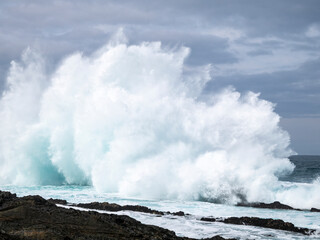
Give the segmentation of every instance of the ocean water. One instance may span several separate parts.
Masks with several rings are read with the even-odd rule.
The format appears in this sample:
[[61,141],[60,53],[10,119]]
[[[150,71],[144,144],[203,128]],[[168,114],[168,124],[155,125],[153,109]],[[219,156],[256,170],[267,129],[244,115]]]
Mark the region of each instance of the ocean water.
[[[237,216],[235,217],[248,216],[266,218],[281,219],[292,223],[299,227],[304,227],[318,230],[318,234],[320,234],[320,213],[307,211],[276,210],[252,208],[198,201],[172,200],[164,200],[129,198],[122,197],[118,194],[103,193],[99,193],[91,186],[68,185],[56,186],[30,186],[26,187],[20,186],[1,186],[1,190],[5,190],[17,193],[18,196],[33,195],[40,195],[46,198],[55,198],[64,199],[72,203],[83,203],[96,201],[101,202],[110,202],[124,205],[126,204],[146,206],[153,209],[164,211],[183,211],[192,215],[190,216],[164,216],[160,217],[150,214],[126,211],[117,212],[112,214],[124,214],[134,218],[142,222],[142,223],[155,225],[175,231],[177,235],[198,238],[210,237],[218,234],[225,237],[235,237],[241,239],[319,239],[320,235],[305,236],[299,234],[282,231],[249,226],[245,226],[229,225],[221,223],[209,223],[198,220],[203,216],[222,217],[226,217]],[[320,156],[294,156],[289,159],[297,166],[291,175],[286,177],[284,184],[289,184],[294,186],[296,184],[309,184],[320,176]],[[85,211],[87,209],[75,208]],[[108,212],[99,210],[101,212]],[[311,176],[310,171],[313,173]]]
[[320,177],[320,156],[313,156],[295,155],[297,156],[293,156],[289,157],[290,161],[296,166],[294,170],[290,175],[284,176],[280,178],[282,181],[299,182],[306,183],[310,183]]
[[286,157],[295,153],[290,147],[290,135],[279,126],[280,117],[274,110],[274,104],[260,98],[259,93],[248,92],[242,93],[227,85],[224,90],[212,91],[209,96],[203,94],[206,84],[211,80],[210,65],[192,67],[184,64],[191,50],[186,47],[169,48],[158,42],[146,42],[136,45],[129,45],[120,30],[106,45],[89,55],[78,52],[65,57],[51,72],[47,71],[45,58],[32,49],[25,49],[20,61],[12,61],[6,81],[6,88],[0,100],[0,189],[16,192],[19,196],[37,194],[47,198],[61,198],[73,202],[107,201],[122,204],[138,204],[165,211],[183,211],[190,213],[192,217],[157,217],[146,214],[123,212],[143,222],[162,226],[173,230],[180,235],[200,238],[220,234],[227,237],[238,236],[244,239],[304,239],[301,235],[259,228],[200,222],[198,216],[253,216],[279,218],[294,223],[298,226],[319,229],[319,214],[305,211],[264,210],[233,206],[240,201],[279,202],[301,209],[320,208],[320,185],[318,157]]

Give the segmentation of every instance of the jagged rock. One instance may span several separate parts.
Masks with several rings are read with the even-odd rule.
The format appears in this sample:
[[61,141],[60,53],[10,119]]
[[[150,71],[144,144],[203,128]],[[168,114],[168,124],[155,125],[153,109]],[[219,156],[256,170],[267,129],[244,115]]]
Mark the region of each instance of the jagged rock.
[[4,233],[3,234],[1,230],[0,232],[0,240],[18,240],[20,239],[12,236],[10,236],[8,235]]
[[207,217],[203,217],[199,220],[203,221],[212,222],[216,222],[217,221],[216,218]]
[[170,211],[165,212],[152,209],[149,208],[144,206],[134,205],[126,205],[122,206],[114,203],[103,202],[103,203],[96,202],[93,202],[89,203],[85,203],[75,204],[71,205],[74,206],[91,209],[102,210],[114,212],[121,211],[133,211],[147,213],[152,214],[163,215],[167,214],[177,216],[183,216],[190,215],[183,212],[184,211],[172,212],[168,212]]
[[[213,236],[215,237],[204,239],[207,240],[224,240],[224,238],[218,235],[219,236]],[[232,238],[234,239],[228,239],[231,240],[238,240],[236,239]]]
[[114,203],[102,202],[104,203],[95,202],[91,202],[93,203],[85,203],[75,204],[74,206],[91,209],[103,210],[108,211],[114,212],[121,211],[129,210],[130,211],[142,212],[147,213],[160,215],[164,215],[164,212],[159,211],[148,208],[148,207],[136,205],[126,205],[122,206]]
[[16,194],[13,194],[9,192],[4,191],[0,191],[0,207],[6,202],[11,201],[11,200],[16,198]]
[[320,212],[320,209],[315,208],[311,208],[311,210],[309,211],[314,212]]
[[[249,207],[258,208],[275,209],[279,209],[290,210],[303,211],[300,209],[294,208],[288,205],[283,204],[278,201],[276,201],[272,203],[266,203],[258,202],[248,203],[246,202],[238,203],[237,206]],[[313,212],[320,212],[320,209],[315,208],[311,208],[310,211]]]
[[[31,240],[35,239],[68,240],[74,239],[81,240],[94,239],[107,240],[122,240],[126,239],[141,240],[192,240],[189,238],[177,237],[173,231],[168,230],[155,226],[149,225],[145,225],[136,220],[126,216],[110,214],[103,214],[92,211],[82,211],[57,207],[54,203],[46,200],[39,196],[30,196],[19,198],[12,194],[0,191],[1,206],[0,213],[0,240]],[[209,239],[225,239],[220,237],[216,236]]]
[[203,218],[199,219],[202,221],[215,222],[222,222],[227,224],[246,225],[255,226],[274,229],[283,230],[300,233],[305,235],[309,235],[315,232],[316,231],[312,229],[295,227],[292,223],[286,222],[282,220],[276,219],[268,219],[253,217],[233,217],[222,219],[215,218],[211,218],[207,217],[208,218]]
[[168,212],[166,213],[177,216],[183,216],[188,215],[190,214],[186,214],[182,211],[177,211],[179,212],[172,212],[174,213]]
[[67,205],[69,203],[65,200],[59,199],[55,199],[51,198],[47,200],[49,202],[55,204]]
[[250,207],[259,208],[276,209],[296,210],[300,210],[301,209],[296,209],[288,205],[283,204],[278,201],[276,201],[272,203],[264,203],[260,202],[252,203],[238,203],[237,206],[241,206]]
[[[296,227],[291,223],[285,222],[281,220],[268,219],[248,217],[244,217],[240,218],[234,217],[224,219],[222,218],[216,218],[204,217],[199,220],[210,222],[222,222],[228,224],[242,224],[275,229],[284,230],[301,233],[306,235],[310,234],[314,232],[314,230],[305,228],[300,228]],[[183,216],[190,215],[181,211],[177,212],[163,212],[155,210],[150,209],[146,207],[140,206],[127,205],[121,206],[117,204],[106,203],[108,202],[103,203],[93,202],[95,203],[79,204],[75,205],[75,206],[93,209],[112,211],[118,211],[127,210],[162,215],[167,214],[179,216]],[[264,203],[251,203],[250,205],[246,204],[245,206],[255,207],[260,208],[298,210],[289,206],[276,201],[272,203],[268,204]]]
[[297,210],[299,209],[294,209],[294,208],[288,205],[283,204],[278,201],[275,201],[275,202],[267,204],[268,203],[260,203],[255,206],[255,207],[260,208],[279,209],[296,210]]

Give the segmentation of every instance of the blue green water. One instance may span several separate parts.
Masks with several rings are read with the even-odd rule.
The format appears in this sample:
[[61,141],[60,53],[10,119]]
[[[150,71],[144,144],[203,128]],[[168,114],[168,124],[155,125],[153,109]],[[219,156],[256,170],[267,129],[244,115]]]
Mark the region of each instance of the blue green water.
[[[0,190],[5,190],[17,193],[18,196],[31,195],[40,195],[46,198],[55,198],[66,199],[67,201],[76,203],[97,201],[102,202],[106,201],[121,204],[143,205],[151,208],[163,211],[183,211],[193,215],[186,217],[171,216],[157,217],[152,215],[127,211],[116,213],[128,215],[146,224],[151,224],[159,226],[175,231],[177,235],[198,238],[210,237],[219,234],[225,237],[236,237],[242,239],[320,239],[320,213],[307,211],[295,211],[264,209],[259,209],[212,203],[198,201],[166,200],[143,199],[124,197],[114,193],[100,193],[90,186],[62,185],[64,186],[2,186]],[[201,216],[227,217],[234,216],[248,216],[266,218],[281,219],[292,223],[299,227],[305,227],[318,230],[318,234],[311,236],[305,236],[284,231],[280,231],[255,227],[245,226],[228,225],[220,223],[209,223],[198,221]],[[307,185],[319,177],[320,171],[320,156],[294,156],[289,159],[297,166],[291,175],[287,176],[282,179],[294,188],[296,184]],[[301,195],[296,198],[301,200]],[[308,200],[306,195],[306,201]]]
[[309,183],[320,177],[320,156],[310,156],[299,155],[295,156],[290,156],[290,161],[296,166],[292,174],[289,175],[285,177],[282,177],[281,180],[293,182],[300,182]]

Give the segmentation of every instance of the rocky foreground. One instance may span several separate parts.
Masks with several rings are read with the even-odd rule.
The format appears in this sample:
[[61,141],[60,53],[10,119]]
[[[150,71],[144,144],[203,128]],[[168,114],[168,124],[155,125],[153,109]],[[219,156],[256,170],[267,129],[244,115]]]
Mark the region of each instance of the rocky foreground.
[[[179,237],[172,231],[155,226],[142,224],[142,223],[127,216],[102,213],[91,211],[81,211],[70,208],[63,208],[55,205],[67,205],[70,207],[77,207],[103,210],[111,212],[124,211],[134,211],[147,213],[162,216],[168,214],[182,217],[189,214],[182,212],[164,212],[150,209],[143,206],[126,205],[122,206],[110,203],[100,203],[96,202],[83,204],[72,204],[68,203],[64,200],[52,199],[46,200],[39,196],[34,196],[18,197],[14,194],[0,191],[0,240],[19,239],[51,239],[55,240],[88,239],[98,239],[119,240],[126,239],[171,240],[191,240],[191,238]],[[220,222],[228,224],[234,224],[249,225],[261,227],[295,232],[306,235],[314,233],[313,229],[301,228],[296,227],[291,223],[285,222],[281,220],[256,218],[254,217],[233,217],[229,218],[200,218],[199,221],[216,222]],[[205,240],[223,240],[224,238],[220,236],[215,236],[208,238]]]
[[[303,211],[302,209],[294,208],[288,205],[283,204],[278,201],[276,201],[272,203],[252,202],[254,203],[241,203],[237,204],[237,206],[250,207],[257,208],[274,209],[290,210]],[[315,212],[320,212],[320,209],[314,208],[312,208],[308,211]],[[307,211],[307,209],[304,210]]]
[[[79,240],[121,240],[125,239],[142,240],[192,240],[189,238],[177,237],[174,232],[158,227],[150,225],[145,225],[127,216],[123,216],[110,214],[103,214],[92,211],[88,212],[58,207],[51,201],[46,200],[39,196],[28,196],[19,198],[9,192],[0,192],[0,240],[37,239],[66,240],[76,239]],[[219,235],[205,240],[224,240]]]
[[[203,217],[198,220],[209,222],[221,222],[226,224],[245,225],[255,226],[260,227],[293,232],[299,233],[305,235],[310,235],[316,232],[315,230],[306,228],[300,228],[293,225],[295,224],[278,219],[267,219],[255,217],[237,217],[221,218],[207,217]],[[150,214],[165,215],[167,214],[177,216],[182,216],[191,215],[181,211],[177,212],[164,212],[151,209],[144,206],[128,205],[121,206],[117,204],[105,202],[101,203],[97,202],[93,202],[91,203],[69,204],[70,206],[74,206],[83,208],[103,210],[112,212],[123,211],[132,211],[148,213]],[[269,204],[261,203],[257,203],[250,207],[266,208],[275,209],[298,210],[286,205],[277,202]],[[61,200],[57,200],[51,199],[50,201],[57,203],[61,203]],[[67,205],[67,202],[62,203]]]

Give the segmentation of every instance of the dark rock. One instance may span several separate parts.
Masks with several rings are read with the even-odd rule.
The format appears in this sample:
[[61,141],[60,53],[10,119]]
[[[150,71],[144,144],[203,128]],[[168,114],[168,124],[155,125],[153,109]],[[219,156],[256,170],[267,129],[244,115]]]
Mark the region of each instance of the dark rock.
[[[278,201],[276,201],[272,203],[264,203],[260,202],[248,203],[246,202],[238,203],[237,206],[249,207],[258,208],[275,209],[279,209],[290,210],[303,211],[300,209],[294,208],[288,205],[283,204]],[[315,208],[311,208],[310,212],[320,212],[320,209]]]
[[169,212],[169,214],[177,216],[183,216],[188,215],[190,214],[186,214],[182,211],[177,211],[179,212],[172,212],[174,213]]
[[311,210],[309,211],[314,212],[320,212],[320,209],[315,208],[311,208]]
[[[204,239],[207,240],[224,240],[224,238],[218,235],[219,236],[213,236],[215,237]],[[238,240],[234,238],[232,239],[228,239],[231,240]]]
[[10,210],[10,209],[14,208],[18,205],[30,205],[34,206],[45,205],[49,205],[47,206],[53,205],[44,199],[40,196],[27,196],[19,198],[20,197],[16,197],[16,194],[12,194],[8,192],[1,192],[0,190],[0,195],[4,196],[1,198],[0,196],[1,202],[0,207],[0,211]]
[[216,222],[214,221],[221,222],[228,224],[245,225],[255,226],[259,227],[275,229],[279,230],[283,230],[300,233],[305,235],[309,235],[315,232],[316,231],[312,229],[295,227],[292,223],[286,222],[282,220],[276,219],[268,219],[253,217],[232,217],[223,219],[213,218],[202,218],[199,220],[203,221]]
[[47,200],[49,202],[55,204],[67,205],[69,203],[65,200],[57,199],[53,199],[51,198]]
[[162,215],[160,216],[167,214],[177,216],[184,216],[191,215],[183,212],[184,211],[172,212],[168,212],[170,211],[165,212],[152,209],[149,208],[144,206],[134,205],[126,205],[122,206],[114,203],[103,202],[103,203],[96,202],[92,202],[90,203],[84,203],[74,204],[71,206],[75,206],[90,209],[102,210],[114,212],[123,211],[131,211],[147,213],[151,214]]
[[10,201],[16,198],[16,194],[13,194],[9,192],[4,191],[0,191],[0,207],[6,202]]
[[14,237],[1,232],[0,233],[0,240],[19,240],[19,238]]
[[264,203],[260,202],[254,203],[238,203],[237,206],[241,206],[257,208],[275,209],[295,210],[299,210],[301,209],[296,209],[288,205],[283,204],[278,201],[276,201],[272,203]]
[[[79,240],[98,239],[103,240],[122,240],[126,239],[141,240],[192,240],[189,238],[177,237],[173,231],[168,230],[155,226],[149,225],[145,225],[127,216],[108,214],[103,214],[92,211],[87,212],[57,207],[54,203],[46,200],[39,196],[30,196],[19,198],[12,194],[1,192],[0,197],[2,203],[0,211],[0,240],[18,240],[22,239],[26,240],[41,239],[64,240],[76,239]],[[225,239],[218,236],[216,236],[209,239]],[[140,209],[138,205],[134,209]],[[113,207],[117,208],[115,204]]]
[[160,215],[164,215],[164,212],[159,211],[150,209],[150,208],[144,206],[134,205],[126,205],[122,206],[117,204],[105,202],[101,203],[97,202],[94,202],[90,203],[85,203],[75,204],[74,206],[91,209],[103,210],[108,211],[114,212],[121,211],[131,211],[142,212],[147,213]]
[[276,201],[274,202],[269,204],[265,203],[260,203],[254,206],[254,207],[261,208],[278,209],[294,210],[298,210],[288,205],[283,204],[278,201]]
[[199,220],[203,221],[212,222],[216,222],[217,221],[216,218],[204,217],[203,217]]

